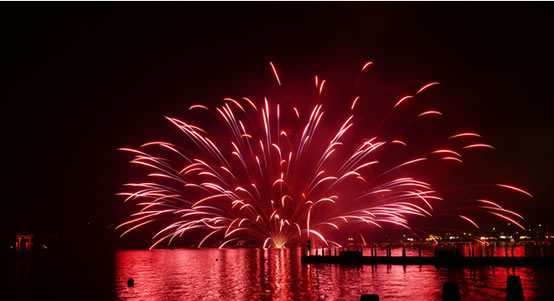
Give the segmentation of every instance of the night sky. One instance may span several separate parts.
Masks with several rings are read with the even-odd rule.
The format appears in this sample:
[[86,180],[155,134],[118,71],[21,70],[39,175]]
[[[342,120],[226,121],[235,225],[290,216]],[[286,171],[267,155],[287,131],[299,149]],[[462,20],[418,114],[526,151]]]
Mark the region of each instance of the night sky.
[[122,205],[122,198],[115,196],[123,183],[135,179],[128,162],[130,155],[117,151],[117,147],[133,147],[160,137],[176,141],[184,141],[162,116],[182,117],[190,105],[195,103],[216,104],[224,97],[260,94],[275,83],[267,62],[276,62],[284,82],[310,86],[316,73],[329,79],[328,86],[343,86],[358,74],[360,66],[368,60],[375,62],[374,75],[380,82],[399,88],[398,92],[411,91],[430,81],[440,81],[441,110],[460,128],[477,131],[497,149],[491,155],[475,156],[474,163],[493,183],[508,183],[527,188],[536,198],[499,200],[505,207],[523,213],[529,226],[554,221],[554,201],[551,196],[554,138],[554,122],[552,117],[554,57],[554,30],[551,3],[1,3],[0,9],[2,97],[3,213],[8,225],[6,237],[13,237],[14,232],[41,232],[78,233],[85,227],[102,229],[121,222],[129,213],[130,208]]

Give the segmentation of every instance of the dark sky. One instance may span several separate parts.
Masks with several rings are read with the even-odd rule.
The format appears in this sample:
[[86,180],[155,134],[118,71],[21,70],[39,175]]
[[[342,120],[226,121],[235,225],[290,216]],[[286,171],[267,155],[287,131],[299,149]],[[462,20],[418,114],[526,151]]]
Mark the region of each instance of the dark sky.
[[554,58],[552,12],[552,3],[1,3],[0,11],[2,95],[3,161],[3,213],[9,224],[8,231],[48,231],[73,233],[88,222],[100,228],[121,222],[128,210],[114,194],[132,177],[127,155],[116,150],[120,146],[137,146],[146,141],[165,136],[170,128],[163,115],[179,116],[193,103],[216,103],[226,96],[242,96],[250,93],[263,93],[265,85],[273,84],[267,61],[276,62],[282,76],[305,81],[310,86],[314,74],[323,74],[340,86],[343,73],[356,76],[361,64],[368,60],[375,61],[375,74],[382,82],[411,91],[429,81],[441,81],[442,107],[456,123],[483,134],[487,141],[496,146],[494,157],[476,158],[478,165],[491,174],[491,182],[503,182],[523,186],[536,196],[531,200],[522,198],[505,205],[524,214],[529,224],[554,222],[554,202],[551,197],[553,161],[554,122],[552,116]]

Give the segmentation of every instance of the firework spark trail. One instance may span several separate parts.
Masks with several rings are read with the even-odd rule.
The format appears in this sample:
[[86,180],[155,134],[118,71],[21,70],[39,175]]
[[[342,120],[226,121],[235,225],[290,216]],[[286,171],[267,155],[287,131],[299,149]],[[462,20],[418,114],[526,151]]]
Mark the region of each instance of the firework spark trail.
[[[376,158],[389,145],[397,144],[408,147],[406,143],[397,139],[387,140],[379,137],[361,138],[359,146],[347,147],[342,139],[349,134],[354,126],[355,114],[349,115],[321,150],[314,145],[326,136],[319,129],[325,114],[323,104],[316,104],[309,115],[302,114],[297,107],[287,109],[266,99],[259,104],[249,98],[223,98],[223,104],[213,110],[202,104],[190,105],[189,111],[198,109],[197,113],[214,114],[224,122],[230,136],[216,138],[200,127],[175,118],[165,117],[191,140],[197,149],[181,149],[173,143],[156,141],[143,144],[140,149],[120,148],[135,155],[130,162],[152,170],[148,175],[156,181],[126,184],[130,191],[120,193],[127,201],[135,201],[139,210],[117,228],[126,228],[121,236],[155,221],[162,226],[153,238],[152,248],[163,242],[169,243],[189,232],[203,233],[198,246],[220,239],[220,247],[233,246],[241,240],[257,242],[261,247],[281,247],[310,238],[326,245],[340,245],[327,238],[327,234],[339,231],[349,224],[360,224],[373,228],[382,228],[386,223],[410,229],[409,216],[429,217],[433,215],[433,202],[442,200],[432,188],[431,184],[409,177],[394,177],[395,171],[408,170],[412,165],[449,160],[462,163],[461,149],[494,148],[486,143],[467,143],[457,148],[438,148],[423,156],[414,157],[391,166],[376,167],[382,165]],[[469,209],[482,210],[522,227],[516,220],[520,215],[488,200],[477,200],[478,205]],[[439,83],[433,82],[423,86],[413,95],[402,97],[392,106],[391,111],[409,100],[413,101],[421,94]],[[290,114],[303,124],[299,133],[282,119],[282,114]],[[468,132],[451,135],[447,140],[480,139],[480,135]],[[512,185],[496,184],[496,186],[532,197],[528,192]],[[316,93],[321,96],[326,81],[315,76]],[[278,86],[283,86],[274,63],[269,63]],[[152,154],[162,150],[174,154],[178,160]],[[458,214],[459,218],[477,228],[478,224],[471,218]],[[438,111],[429,110],[414,117],[443,114]],[[349,111],[354,111],[360,96],[352,101]],[[363,73],[373,62],[368,62],[360,68]],[[331,161],[340,163],[337,168]]]

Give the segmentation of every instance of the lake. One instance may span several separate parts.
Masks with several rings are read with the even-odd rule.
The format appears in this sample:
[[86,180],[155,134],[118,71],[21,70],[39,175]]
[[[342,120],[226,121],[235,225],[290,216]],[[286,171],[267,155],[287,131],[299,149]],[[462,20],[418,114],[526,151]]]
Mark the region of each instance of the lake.
[[[301,249],[175,249],[173,250],[135,250],[119,251],[115,254],[114,265],[114,294],[116,299],[123,300],[324,300],[359,300],[361,294],[378,294],[382,300],[441,300],[443,282],[458,282],[464,300],[504,300],[507,275],[520,275],[526,300],[554,300],[554,269],[537,267],[495,268],[486,267],[470,268],[439,268],[432,266],[413,266],[387,265],[344,266],[323,264],[315,265],[301,265]],[[127,287],[128,278],[134,278],[135,287]],[[393,255],[400,255],[401,249],[393,249]],[[407,255],[414,254],[414,250],[410,250]],[[364,254],[371,252],[367,249]]]

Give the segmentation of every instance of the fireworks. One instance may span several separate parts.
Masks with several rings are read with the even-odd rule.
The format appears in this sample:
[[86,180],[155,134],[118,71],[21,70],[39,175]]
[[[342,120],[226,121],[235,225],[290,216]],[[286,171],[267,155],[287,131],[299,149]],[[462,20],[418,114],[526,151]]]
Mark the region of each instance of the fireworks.
[[[162,243],[169,243],[189,233],[198,238],[198,247],[218,241],[220,247],[232,246],[243,240],[256,243],[265,248],[272,247],[279,248],[310,239],[324,245],[339,245],[332,237],[339,237],[342,230],[354,225],[359,228],[375,229],[393,225],[411,229],[409,221],[417,217],[427,218],[433,215],[435,203],[443,200],[430,183],[420,180],[417,175],[406,176],[412,166],[448,160],[463,164],[461,150],[494,147],[480,141],[481,135],[469,132],[457,133],[445,138],[450,141],[456,139],[458,148],[437,148],[422,156],[413,157],[388,166],[379,160],[392,147],[410,147],[403,140],[384,137],[346,137],[353,134],[356,106],[362,100],[357,95],[348,106],[350,112],[341,122],[335,125],[332,134],[322,133],[321,127],[325,120],[325,106],[317,103],[310,111],[302,112],[296,107],[286,107],[267,99],[257,102],[249,98],[224,98],[222,104],[212,109],[199,103],[189,107],[190,113],[201,114],[207,118],[220,119],[226,126],[218,129],[215,136],[198,125],[175,118],[166,117],[169,122],[187,136],[192,143],[185,148],[165,141],[155,141],[144,144],[138,149],[120,148],[135,155],[131,162],[149,169],[151,181],[125,184],[129,191],[120,193],[128,201],[134,201],[139,210],[117,228],[124,228],[122,235],[147,225],[160,228],[153,238],[152,248]],[[520,215],[488,200],[475,200],[476,205],[471,208],[487,212],[523,228],[517,219],[523,219]],[[417,99],[419,94],[438,86],[438,81],[421,86],[414,94],[399,98],[391,107],[391,112]],[[327,81],[315,76],[315,93],[322,95]],[[532,197],[527,191],[510,185],[496,184],[499,189],[505,189]],[[438,110],[428,110],[415,115],[416,119],[443,115]],[[474,219],[458,213],[457,217],[475,227],[479,227]],[[279,88],[282,83],[275,65],[269,64]],[[362,64],[361,72],[368,72],[373,62]],[[334,126],[326,123],[325,128]]]

